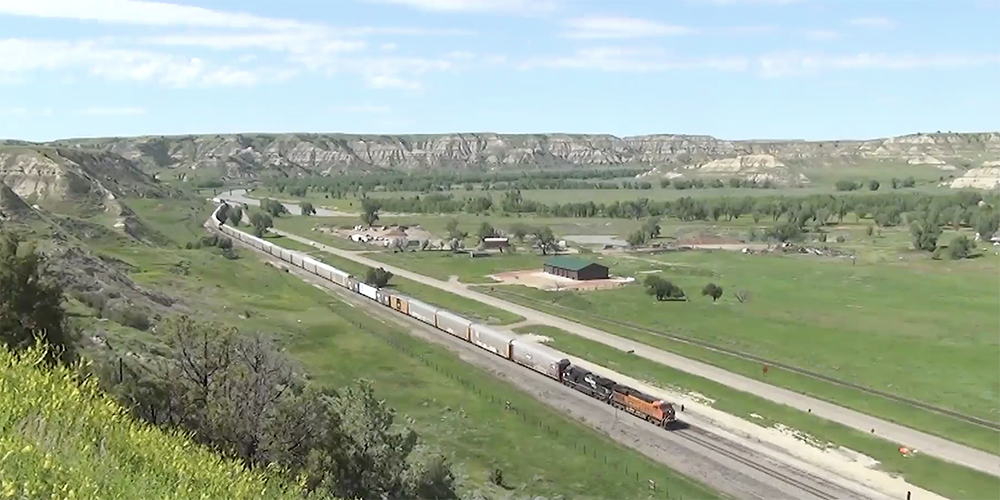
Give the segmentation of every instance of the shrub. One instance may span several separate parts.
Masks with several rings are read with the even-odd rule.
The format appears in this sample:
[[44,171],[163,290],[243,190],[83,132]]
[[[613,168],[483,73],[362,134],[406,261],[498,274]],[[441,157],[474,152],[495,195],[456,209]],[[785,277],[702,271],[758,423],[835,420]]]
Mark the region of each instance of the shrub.
[[283,481],[264,469],[249,473],[238,461],[225,459],[176,432],[164,431],[132,419],[126,410],[102,393],[94,377],[79,382],[78,371],[65,366],[43,369],[34,361],[46,356],[46,348],[38,344],[18,354],[0,346],[0,450],[10,450],[0,457],[0,477],[4,477],[2,496],[17,498],[66,498],[68,490],[74,498],[175,498],[181,496],[198,495],[204,498],[251,499],[261,498],[293,500],[303,497],[300,489]]

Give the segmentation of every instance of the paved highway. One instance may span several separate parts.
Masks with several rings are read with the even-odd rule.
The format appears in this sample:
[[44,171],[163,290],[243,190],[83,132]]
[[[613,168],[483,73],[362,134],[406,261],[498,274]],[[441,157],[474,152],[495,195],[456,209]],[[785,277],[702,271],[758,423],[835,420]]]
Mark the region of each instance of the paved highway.
[[[753,394],[771,401],[789,406],[867,433],[872,433],[880,437],[947,461],[1000,477],[1000,457],[992,454],[811,397],[736,374],[708,364],[686,358],[575,322],[471,290],[461,283],[442,281],[374,260],[357,253],[328,246],[288,232],[272,229],[276,233],[326,252],[370,266],[383,268],[399,276],[515,313],[534,323],[556,327],[576,335],[625,351],[632,351],[636,355],[694,375],[709,379],[735,389]],[[219,198],[240,202],[245,199],[220,194]]]

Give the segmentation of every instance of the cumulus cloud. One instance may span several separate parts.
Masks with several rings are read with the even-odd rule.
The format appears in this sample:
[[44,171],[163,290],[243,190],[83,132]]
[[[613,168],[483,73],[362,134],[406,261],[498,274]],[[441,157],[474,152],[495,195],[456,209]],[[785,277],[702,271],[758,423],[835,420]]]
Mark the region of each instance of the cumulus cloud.
[[672,25],[660,22],[628,17],[591,16],[572,19],[565,22],[568,30],[562,35],[569,38],[588,39],[605,39],[628,38],[657,37],[690,34],[697,31],[687,27]]

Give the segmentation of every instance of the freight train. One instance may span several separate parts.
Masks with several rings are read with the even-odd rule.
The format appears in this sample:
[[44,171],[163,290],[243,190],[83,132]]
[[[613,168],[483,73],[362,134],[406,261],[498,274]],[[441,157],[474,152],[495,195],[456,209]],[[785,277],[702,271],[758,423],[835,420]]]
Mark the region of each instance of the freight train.
[[570,363],[567,355],[547,346],[519,339],[515,335],[471,321],[459,315],[388,289],[370,286],[348,273],[300,253],[283,248],[227,225],[222,210],[227,204],[221,203],[213,213],[210,222],[215,229],[236,240],[392,309],[512,362],[539,373],[580,392],[666,429],[677,419],[672,403],[656,398]]

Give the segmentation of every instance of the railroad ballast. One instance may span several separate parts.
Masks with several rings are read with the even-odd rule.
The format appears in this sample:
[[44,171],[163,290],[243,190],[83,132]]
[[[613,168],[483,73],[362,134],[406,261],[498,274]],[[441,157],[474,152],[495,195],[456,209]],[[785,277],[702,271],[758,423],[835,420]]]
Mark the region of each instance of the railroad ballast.
[[216,229],[228,236],[357,294],[474,345],[482,349],[561,383],[575,390],[664,428],[668,428],[677,419],[672,403],[655,398],[635,389],[571,364],[567,355],[551,347],[523,340],[512,334],[473,322],[461,316],[388,289],[372,287],[348,273],[298,252],[291,251],[239,230],[218,219],[219,211],[227,205],[223,203],[217,207],[210,220]]

